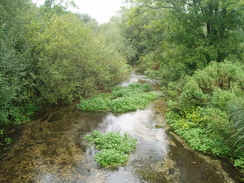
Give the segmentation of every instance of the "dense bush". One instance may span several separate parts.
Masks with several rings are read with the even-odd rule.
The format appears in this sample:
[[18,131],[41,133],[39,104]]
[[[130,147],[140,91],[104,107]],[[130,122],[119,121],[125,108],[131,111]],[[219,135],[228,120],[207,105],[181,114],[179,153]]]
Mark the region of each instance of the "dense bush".
[[90,134],[86,135],[85,137],[90,143],[94,144],[96,148],[100,150],[95,156],[95,161],[103,166],[116,165],[122,165],[126,162],[128,161],[128,157],[130,152],[136,148],[137,143],[136,139],[131,137],[129,134],[125,133],[121,135],[119,132],[109,132],[105,134],[103,134],[100,132],[95,130]]

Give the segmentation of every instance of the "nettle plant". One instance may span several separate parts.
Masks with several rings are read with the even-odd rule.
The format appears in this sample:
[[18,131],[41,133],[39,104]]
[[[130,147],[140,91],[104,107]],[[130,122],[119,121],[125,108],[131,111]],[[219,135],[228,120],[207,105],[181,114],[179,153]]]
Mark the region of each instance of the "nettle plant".
[[137,142],[136,138],[132,138],[128,133],[121,134],[118,132],[109,132],[105,134],[102,133],[96,130],[95,130],[90,134],[86,135],[85,138],[100,151],[95,155],[95,159],[97,163],[104,167],[107,166],[115,166],[122,165],[128,161],[129,154],[136,148]]
[[102,111],[123,112],[135,111],[138,109],[143,109],[147,107],[150,103],[150,102],[154,100],[158,97],[157,93],[150,92],[151,86],[150,84],[131,83],[128,87],[117,86],[113,88],[111,93],[104,93],[100,94],[95,97],[82,100],[81,100],[80,104],[77,105],[78,108],[84,111]]

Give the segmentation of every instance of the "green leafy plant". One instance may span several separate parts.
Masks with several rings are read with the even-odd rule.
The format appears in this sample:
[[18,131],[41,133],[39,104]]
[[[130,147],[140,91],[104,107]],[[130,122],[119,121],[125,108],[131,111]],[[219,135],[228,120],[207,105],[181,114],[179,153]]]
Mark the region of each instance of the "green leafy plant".
[[240,64],[227,62],[219,63],[213,62],[207,67],[205,69],[196,71],[191,77],[189,76],[175,85],[169,84],[165,91],[168,98],[167,102],[169,111],[166,114],[167,121],[175,131],[178,134],[184,138],[194,150],[212,154],[224,157],[229,157],[234,160],[234,165],[237,167],[243,168],[243,155],[244,142],[243,133],[244,115],[243,91],[244,87],[243,83],[244,79],[244,72],[243,68]]
[[244,156],[243,151],[244,153],[244,105],[243,98],[239,98],[239,99],[234,100],[228,104],[228,112],[230,116],[230,119],[232,123],[232,133],[229,139],[230,145],[235,151],[235,152],[240,153]]
[[234,166],[239,167],[243,169],[244,169],[244,157],[241,157],[235,160],[234,161]]
[[110,99],[105,97],[98,96],[96,97],[84,100],[83,99],[79,105],[78,103],[78,108],[84,111],[106,111],[110,110],[111,101]]
[[12,143],[12,139],[10,138],[5,138],[5,141],[7,145],[11,144]]
[[127,87],[117,86],[113,88],[111,94],[107,93],[109,94],[104,93],[92,98],[81,100],[80,104],[77,105],[78,108],[84,111],[104,111],[123,112],[134,111],[138,109],[143,109],[149,105],[151,101],[155,100],[158,96],[158,94],[151,92],[147,92],[145,91],[150,91],[151,85],[149,84],[132,83]]
[[138,109],[144,109],[151,101],[155,100],[158,96],[156,93],[138,93],[140,94],[135,94],[131,96],[125,97],[116,98],[116,99],[112,101],[111,106],[112,111],[115,112],[121,112],[134,111]]
[[189,111],[185,111],[184,113],[180,115],[176,113],[171,111],[166,114],[166,118],[168,119],[168,123],[170,124],[177,134],[178,134],[184,138],[194,150],[197,150],[205,153],[209,153],[221,156],[225,156],[229,154],[230,152],[230,148],[229,148],[223,135],[221,130],[216,129],[212,129],[212,124],[207,124],[205,123],[209,120],[208,116],[202,115],[207,113],[202,113],[201,108],[196,109],[198,110]]
[[135,149],[137,144],[137,139],[133,138],[127,133],[122,134],[122,135],[118,132],[109,132],[105,134],[103,134],[100,132],[95,130],[90,134],[86,135],[85,137],[93,146],[94,144],[96,148],[100,150],[95,156],[95,161],[103,166],[116,165],[123,165],[126,161],[127,163],[128,159],[129,153]]
[[151,85],[147,83],[143,84],[136,82],[129,84],[128,87],[117,86],[112,89],[112,94],[115,96],[119,97],[130,96],[136,94],[150,91],[151,87]]

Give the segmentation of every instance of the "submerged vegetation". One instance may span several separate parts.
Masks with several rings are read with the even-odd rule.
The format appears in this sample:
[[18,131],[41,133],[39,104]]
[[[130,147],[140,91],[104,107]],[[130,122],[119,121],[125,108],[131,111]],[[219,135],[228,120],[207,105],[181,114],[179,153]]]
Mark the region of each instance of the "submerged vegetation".
[[127,133],[121,134],[118,132],[109,132],[105,134],[103,134],[100,132],[95,130],[90,134],[86,135],[85,137],[90,143],[94,144],[96,148],[100,150],[95,156],[95,158],[96,162],[100,164],[102,166],[113,166],[122,165],[128,161],[129,153],[135,149],[137,144],[137,139],[133,138],[128,134]]
[[102,111],[123,112],[135,111],[138,109],[143,109],[149,105],[151,101],[155,100],[158,96],[158,94],[151,92],[149,92],[152,85],[148,84],[132,83],[127,87],[117,86],[112,88],[112,92],[110,93],[103,93],[91,98],[81,100],[80,104],[77,105],[78,108],[84,111]]

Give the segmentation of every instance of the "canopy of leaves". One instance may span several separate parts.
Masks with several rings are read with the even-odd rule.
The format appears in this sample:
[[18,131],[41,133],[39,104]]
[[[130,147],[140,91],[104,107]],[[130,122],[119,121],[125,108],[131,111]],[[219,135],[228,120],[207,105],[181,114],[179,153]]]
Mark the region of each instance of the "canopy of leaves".
[[143,69],[160,69],[159,76],[164,80],[163,83],[166,84],[171,81],[175,81],[184,76],[189,74],[193,74],[195,70],[204,68],[212,61],[222,62],[226,59],[235,59],[243,61],[243,30],[244,26],[243,21],[244,11],[243,6],[243,1],[239,0],[226,0],[208,1],[204,0],[196,1],[164,1],[132,0],[131,7],[123,14],[129,18],[125,22],[125,31],[132,44],[137,48],[140,63],[149,64]]

